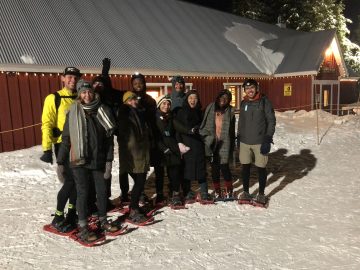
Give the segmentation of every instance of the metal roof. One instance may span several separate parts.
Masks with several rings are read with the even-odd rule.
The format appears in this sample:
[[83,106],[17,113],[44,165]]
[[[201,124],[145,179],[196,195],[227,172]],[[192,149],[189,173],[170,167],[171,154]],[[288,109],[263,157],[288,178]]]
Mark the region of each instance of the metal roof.
[[[101,60],[105,57],[111,58],[112,64],[111,73],[117,73],[147,70],[156,73],[186,72],[196,74],[265,74],[260,63],[255,63],[251,57],[252,40],[258,49],[270,49],[284,54],[282,61],[276,69],[276,73],[299,72],[319,69],[322,45],[326,44],[330,36],[335,34],[330,31],[308,33],[282,28],[211,9],[176,0],[52,0],[0,0],[0,69],[4,70],[11,67],[23,70],[41,69],[45,72],[50,69],[61,71],[64,66],[76,66],[89,71],[100,70]],[[260,44],[258,40],[253,40],[250,34],[251,28],[269,35],[273,38]],[[232,29],[232,37],[237,43],[231,42],[224,36]],[[245,25],[251,27],[238,29],[237,25]],[[241,41],[250,38],[244,47]]]

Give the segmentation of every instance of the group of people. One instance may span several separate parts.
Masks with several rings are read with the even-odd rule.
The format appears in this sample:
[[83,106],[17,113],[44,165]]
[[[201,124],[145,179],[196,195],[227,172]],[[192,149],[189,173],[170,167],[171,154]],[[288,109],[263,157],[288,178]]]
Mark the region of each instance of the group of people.
[[[118,145],[120,196],[121,203],[129,203],[129,219],[136,223],[144,223],[148,218],[139,206],[140,201],[146,197],[144,190],[147,173],[150,167],[154,167],[156,190],[155,204],[164,204],[166,200],[164,193],[164,183],[165,171],[169,182],[169,198],[166,202],[174,209],[180,208],[186,203],[196,202],[209,203],[219,200],[234,199],[231,170],[229,166],[235,148],[239,149],[239,156],[242,167],[243,192],[240,196],[240,202],[255,201],[262,204],[266,204],[265,188],[267,175],[266,170],[267,157],[275,130],[275,115],[270,101],[259,92],[258,83],[252,79],[245,80],[243,87],[246,95],[241,103],[237,135],[235,131],[235,118],[234,109],[230,104],[232,96],[229,90],[220,90],[215,101],[202,110],[199,93],[195,90],[186,91],[185,81],[182,76],[173,76],[172,81],[173,88],[170,95],[162,95],[155,99],[146,93],[146,80],[142,74],[134,74],[131,78],[131,90],[124,92],[113,89],[109,78],[110,60],[105,58],[103,62],[102,74],[91,81],[82,80],[80,71],[74,67],[67,67],[62,74],[63,89],[47,96],[44,103],[42,118],[42,145],[44,152],[40,159],[45,162],[53,163],[53,144],[56,158],[58,178],[63,184],[57,196],[57,206],[52,225],[56,230],[63,232],[79,227],[79,237],[85,241],[93,241],[97,238],[88,228],[88,216],[97,211],[100,228],[104,231],[112,232],[119,230],[119,224],[107,221],[107,212],[111,207],[111,174],[114,155],[114,136],[116,136]],[[258,169],[259,179],[259,194],[254,198],[249,192],[250,167],[253,162]],[[208,162],[211,166],[214,193],[211,197],[208,191],[206,168]],[[197,195],[191,188],[192,181],[198,181],[200,191]],[[135,182],[129,194],[129,174]],[[222,190],[220,179],[221,173],[225,182]],[[68,208],[66,216],[64,214],[67,202]]]

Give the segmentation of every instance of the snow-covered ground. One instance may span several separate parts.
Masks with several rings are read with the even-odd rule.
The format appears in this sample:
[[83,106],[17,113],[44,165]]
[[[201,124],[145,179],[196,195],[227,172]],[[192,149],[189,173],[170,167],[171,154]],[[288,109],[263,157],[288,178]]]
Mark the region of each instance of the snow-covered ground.
[[[42,163],[39,159],[41,147],[0,154],[0,225],[0,269],[277,269],[360,269],[360,135],[360,116],[336,117],[320,111],[320,146],[316,134],[316,112],[295,112],[277,113],[277,128],[268,168],[268,185],[266,191],[271,197],[269,209],[263,209],[242,205],[232,202],[206,206],[190,205],[187,210],[176,211],[165,209],[155,217],[161,222],[134,231],[100,247],[86,248],[68,239],[47,233],[42,231],[42,226],[50,221],[55,205],[57,192],[60,186],[56,178],[53,166]],[[237,191],[242,191],[238,179],[240,167],[238,163],[234,169],[234,180]],[[256,175],[253,174],[251,191],[255,192],[257,188]],[[114,180],[113,191],[114,196],[119,194],[118,182]],[[112,173],[117,180],[117,162]]]

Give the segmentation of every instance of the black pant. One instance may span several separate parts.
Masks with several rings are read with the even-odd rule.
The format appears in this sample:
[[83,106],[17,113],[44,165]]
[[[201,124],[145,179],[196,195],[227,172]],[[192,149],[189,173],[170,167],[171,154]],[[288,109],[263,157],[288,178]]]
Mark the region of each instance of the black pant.
[[[74,180],[74,178],[72,170],[69,165],[69,160],[67,160],[67,161],[64,165],[65,170],[64,177],[65,179],[63,185],[59,191],[57,195],[57,210],[63,212],[65,208],[67,202],[69,199],[69,204],[76,205],[76,188]],[[54,145],[55,149],[55,156],[57,157],[58,152],[61,144],[56,144]]]
[[126,198],[128,197],[129,187],[128,173],[122,173],[124,174],[120,174],[119,177],[120,191],[121,189],[122,198]]
[[157,165],[155,166],[154,167],[155,178],[156,194],[159,195],[159,194],[163,195],[164,179],[164,167]]
[[[242,174],[243,188],[244,192],[250,193],[249,192],[250,172],[250,170],[251,164],[242,164]],[[259,190],[259,194],[264,194],[266,183],[267,177],[267,173],[266,168],[263,168],[257,167],[258,169],[258,174]]]
[[232,179],[232,175],[228,163],[224,164],[220,164],[220,157],[218,153],[215,153],[213,158],[213,162],[211,164],[211,168],[212,178],[213,182],[220,182],[220,170],[222,174],[225,181],[231,181]]
[[167,166],[167,173],[171,187],[171,188],[173,192],[179,192],[180,188],[181,177],[183,174],[181,170],[181,165],[176,165],[172,166]]
[[131,197],[130,208],[133,209],[138,209],[139,207],[139,199],[142,192],[143,192],[146,179],[146,173],[135,173],[137,174],[132,173],[130,174],[134,181],[134,185],[131,193]]
[[81,167],[77,167],[73,169],[77,192],[77,207],[79,218],[79,223],[85,224],[88,216],[88,201],[90,182],[89,175],[91,175],[94,181],[95,185],[97,201],[97,205],[99,212],[99,218],[106,217],[106,203],[107,199],[106,194],[106,187],[105,182],[103,176],[104,172],[100,170],[91,170]]

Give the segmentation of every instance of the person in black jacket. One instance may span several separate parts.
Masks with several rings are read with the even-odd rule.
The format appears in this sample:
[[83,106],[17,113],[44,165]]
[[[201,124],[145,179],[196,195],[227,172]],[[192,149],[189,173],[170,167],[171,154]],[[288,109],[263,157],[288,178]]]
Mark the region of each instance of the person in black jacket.
[[[169,205],[173,208],[176,208],[182,205],[182,203],[179,190],[182,173],[181,172],[181,154],[176,135],[176,131],[184,131],[177,120],[173,118],[173,116],[170,110],[171,106],[171,98],[167,95],[157,97],[157,105],[156,124],[160,135],[157,141],[158,148],[162,154],[161,155],[161,165],[166,168],[167,174],[169,179],[172,195]],[[157,193],[162,193],[163,189],[163,180],[161,180],[161,184],[157,183]]]
[[213,201],[208,194],[208,186],[206,178],[206,170],[205,147],[203,140],[199,133],[199,128],[203,118],[203,114],[201,110],[201,105],[199,96],[197,90],[189,90],[187,93],[181,109],[177,113],[176,117],[180,122],[180,123],[186,127],[187,132],[178,134],[180,135],[179,141],[191,149],[183,154],[184,164],[184,170],[183,191],[187,198],[191,200],[194,196],[193,192],[191,189],[191,180],[197,180],[200,186],[200,197],[198,198],[201,203],[211,202]]
[[88,208],[87,200],[89,188],[89,174],[94,180],[96,189],[97,201],[99,212],[99,222],[103,230],[112,232],[119,229],[116,225],[109,223],[106,216],[106,188],[104,178],[104,174],[108,173],[106,164],[112,162],[113,158],[113,134],[116,123],[108,107],[102,104],[98,95],[94,93],[90,82],[81,80],[77,84],[78,97],[75,103],[71,106],[66,118],[63,133],[63,139],[57,159],[58,166],[63,166],[70,152],[70,163],[76,184],[77,196],[77,207],[79,219],[79,238],[85,242],[92,242],[97,240],[98,236],[94,233],[88,230]]
[[[268,154],[270,151],[272,141],[275,130],[276,122],[275,114],[271,102],[258,91],[258,83],[252,79],[248,79],[244,81],[243,87],[246,95],[241,103],[239,116],[237,138],[238,136],[239,157],[242,168],[243,192],[240,197],[240,203],[258,203],[263,206],[267,203],[267,199],[265,195],[265,189],[267,177],[266,167],[268,160]],[[259,192],[255,200],[252,197],[249,193],[250,166],[254,158],[254,163],[258,170]]]

